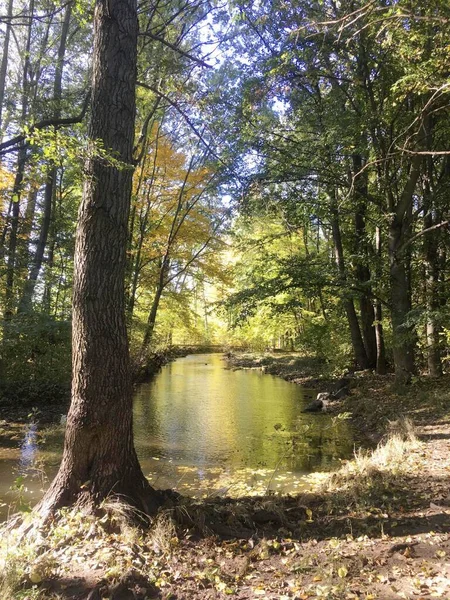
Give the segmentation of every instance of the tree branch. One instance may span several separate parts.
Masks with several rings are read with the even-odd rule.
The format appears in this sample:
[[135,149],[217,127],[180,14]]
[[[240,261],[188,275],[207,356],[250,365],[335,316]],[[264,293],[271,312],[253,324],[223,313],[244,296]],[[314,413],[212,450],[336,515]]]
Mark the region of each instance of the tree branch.
[[149,38],[159,42],[176,52],[194,62],[195,62],[201,66],[208,68],[212,68],[212,65],[210,65],[204,61],[183,50],[177,46],[162,38],[149,32],[142,32],[139,36],[149,37]]
[[218,161],[242,183],[242,178],[224,161],[220,157],[213,149],[196,126],[194,124],[188,115],[179,107],[177,103],[158,89],[146,83],[137,81],[137,85],[149,90],[160,96],[162,98],[171,106],[183,117],[185,121],[212,156]]
[[20,134],[0,144],[0,156],[16,150],[14,147],[20,145],[28,136],[30,134],[37,130],[41,130],[51,126],[57,127],[57,128],[82,122],[86,114],[90,98],[90,91],[85,99],[81,112],[78,116],[55,119],[56,118],[48,119],[44,119],[30,126],[28,134]]
[[413,243],[414,241],[427,233],[442,227],[449,227],[450,221],[447,220],[422,230],[413,236],[399,247],[398,252],[400,252]]

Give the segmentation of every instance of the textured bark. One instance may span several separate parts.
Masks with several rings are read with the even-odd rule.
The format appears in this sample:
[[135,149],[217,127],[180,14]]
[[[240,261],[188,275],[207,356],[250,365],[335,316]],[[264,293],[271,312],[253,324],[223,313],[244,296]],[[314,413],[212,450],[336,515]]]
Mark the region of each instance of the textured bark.
[[398,245],[401,234],[398,227],[391,225],[389,234],[390,258],[390,286],[392,311],[391,309],[392,326],[394,335],[393,344],[393,350],[395,367],[396,381],[401,384],[409,382],[414,371],[414,348],[415,344],[412,338],[413,334],[411,327],[407,326],[406,322],[408,314],[411,310],[410,296],[408,290],[408,277],[404,261],[397,254],[394,249]]
[[77,228],[73,304],[73,368],[72,401],[68,416],[63,457],[59,472],[40,505],[40,511],[46,514],[63,505],[80,504],[96,505],[110,495],[118,496],[145,513],[153,513],[159,502],[159,494],[151,488],[141,470],[134,447],[132,425],[132,393],[124,300],[124,284],[127,238],[127,224],[131,196],[133,136],[134,132],[137,32],[136,0],[97,0],[94,21],[94,46],[91,119],[89,134],[91,141],[97,140],[123,164],[122,169],[93,154],[86,164],[87,172]]
[[[356,362],[363,369],[368,368],[369,364],[354,304],[353,299],[345,296],[343,302],[347,317],[351,336],[352,345]],[[345,288],[347,284],[347,280],[342,241],[339,223],[338,211],[334,200],[333,199],[331,210],[332,220],[331,220],[336,262],[338,268],[340,279],[344,294],[346,293]]]
[[390,290],[391,300],[391,313],[393,336],[393,348],[396,382],[400,384],[409,383],[415,369],[414,355],[415,341],[414,328],[406,323],[411,309],[410,281],[405,248],[410,228],[410,219],[413,196],[420,172],[421,156],[416,156],[412,159],[410,173],[402,194],[395,206],[390,209],[393,214],[389,229]]
[[355,271],[361,295],[359,301],[361,320],[361,330],[369,366],[372,368],[376,366],[377,358],[377,344],[374,324],[375,318],[375,314],[372,299],[371,276],[369,265],[369,250],[366,238],[367,187],[367,177],[366,172],[362,172],[364,163],[360,154],[353,155],[354,194],[355,205],[356,207],[354,220],[355,234],[355,247],[356,267]]

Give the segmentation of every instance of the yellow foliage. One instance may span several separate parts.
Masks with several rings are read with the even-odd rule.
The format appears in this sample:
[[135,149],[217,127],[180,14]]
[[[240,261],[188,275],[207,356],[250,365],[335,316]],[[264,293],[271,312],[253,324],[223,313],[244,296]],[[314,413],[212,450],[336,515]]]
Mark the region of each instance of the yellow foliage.
[[191,263],[200,266],[211,274],[220,272],[215,252],[207,252],[207,260],[202,256],[207,247],[217,248],[219,243],[215,236],[214,223],[218,217],[220,209],[217,201],[208,190],[214,174],[202,164],[201,157],[191,156],[175,149],[171,141],[163,132],[160,125],[156,124],[152,129],[146,153],[135,173],[133,183],[133,212],[134,218],[133,249],[130,254],[138,255],[143,266],[140,270],[140,283],[148,289],[156,280],[159,275],[162,261],[170,260],[171,264],[178,263],[178,271]]
[[2,165],[0,163],[0,192],[4,192],[4,191],[12,188],[14,180],[14,178],[13,174],[9,171]]

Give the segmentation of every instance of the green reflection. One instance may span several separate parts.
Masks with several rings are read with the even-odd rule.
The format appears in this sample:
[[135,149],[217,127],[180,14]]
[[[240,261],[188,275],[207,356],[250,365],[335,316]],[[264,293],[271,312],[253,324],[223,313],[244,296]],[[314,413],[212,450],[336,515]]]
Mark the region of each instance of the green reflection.
[[[152,382],[141,386],[135,396],[135,442],[144,472],[151,477],[152,484],[161,488],[171,487],[185,493],[200,497],[216,493],[236,495],[261,494],[269,491],[294,492],[309,485],[302,475],[317,471],[329,470],[339,465],[339,459],[351,456],[353,447],[351,430],[348,422],[335,420],[329,415],[302,414],[302,409],[312,399],[299,386],[254,370],[231,371],[227,369],[220,355],[195,355],[180,359],[164,367]],[[43,468],[49,482],[56,472],[62,453],[64,430],[59,424],[39,432],[29,426],[8,424],[8,428],[0,428],[0,518],[4,518],[8,510],[1,502],[9,502],[8,491],[19,473],[26,477],[27,494],[25,499],[32,503],[39,499],[45,486]]]
[[288,469],[296,473],[305,473],[333,468],[341,458],[350,456],[352,449],[352,436],[348,422],[333,423],[332,416],[303,414],[302,410],[309,401],[299,386],[254,370],[228,371],[220,355],[194,355],[176,361],[165,367],[154,381],[140,387],[135,400],[135,419],[136,443],[141,462],[153,472],[151,459],[157,457],[178,465],[184,465],[198,469],[209,469],[220,466],[224,469]]

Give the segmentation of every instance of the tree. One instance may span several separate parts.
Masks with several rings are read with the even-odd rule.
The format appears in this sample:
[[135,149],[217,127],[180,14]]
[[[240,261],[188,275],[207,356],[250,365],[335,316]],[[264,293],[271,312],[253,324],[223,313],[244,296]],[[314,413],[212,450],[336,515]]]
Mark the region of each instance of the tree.
[[[51,222],[52,205],[54,204],[54,194],[56,185],[57,171],[56,164],[52,160],[47,171],[44,195],[43,215],[39,237],[29,274],[24,286],[21,298],[18,307],[18,313],[25,313],[31,310],[33,292],[42,266],[45,251]],[[60,119],[61,115],[62,84],[64,61],[72,12],[73,2],[69,1],[66,6],[60,36],[53,89],[53,101],[55,109],[54,116],[55,120]]]
[[133,172],[132,157],[135,119],[135,92],[138,25],[136,0],[98,0],[95,7],[91,113],[89,132],[91,154],[87,161],[83,197],[79,213],[76,241],[73,304],[73,364],[72,401],[68,416],[63,458],[57,475],[39,506],[39,510],[44,514],[64,505],[96,505],[111,494],[124,498],[132,505],[148,514],[157,508],[159,495],[150,486],[142,472],[134,449],[132,423],[132,393],[124,300],[124,285],[128,220]]
[[[448,177],[448,85],[445,68],[449,35],[448,7],[439,0],[411,4],[402,0],[393,4],[325,1],[318,3],[251,3],[244,1],[234,3],[234,47],[221,70],[222,77],[233,80],[218,99],[220,106],[215,108],[216,126],[236,134],[236,140],[228,143],[227,150],[252,183],[246,187],[245,207],[271,206],[287,216],[287,228],[304,223],[302,210],[323,223],[323,236],[332,231],[339,260],[336,275],[336,290],[347,313],[355,360],[360,365],[377,366],[379,373],[384,371],[384,346],[381,304],[390,318],[390,327],[386,322],[397,383],[408,383],[420,359],[418,340],[427,348],[430,372],[441,373],[439,350],[443,292],[443,272],[447,244],[437,230],[447,225],[448,203],[444,200]],[[426,312],[427,334],[419,332]],[[231,87],[236,103],[231,106],[228,91]]]

